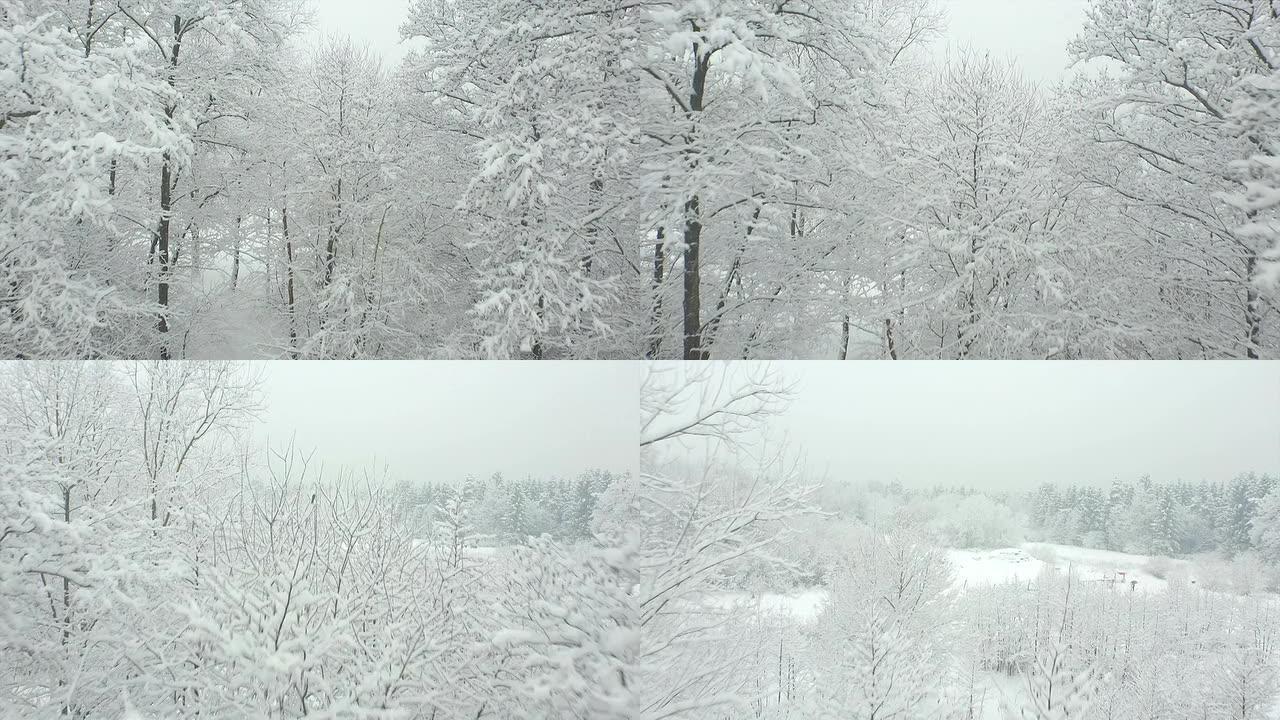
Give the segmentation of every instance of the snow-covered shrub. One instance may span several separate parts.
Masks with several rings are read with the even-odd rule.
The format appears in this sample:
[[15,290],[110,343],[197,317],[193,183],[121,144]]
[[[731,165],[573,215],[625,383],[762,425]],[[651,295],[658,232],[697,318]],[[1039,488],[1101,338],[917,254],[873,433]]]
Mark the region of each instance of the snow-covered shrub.
[[818,617],[811,660],[816,670],[815,695],[821,707],[854,716],[914,717],[935,708],[943,691],[943,679],[951,672],[950,655],[954,627],[951,612],[950,568],[945,554],[911,531],[896,530],[886,534],[868,530],[851,546],[842,550],[827,580],[829,599]]
[[1174,564],[1170,558],[1162,556],[1150,557],[1143,567],[1143,570],[1154,577],[1160,579],[1167,579],[1174,566]]
[[1040,561],[1046,565],[1052,567],[1057,565],[1059,558],[1058,554],[1052,546],[1040,544],[1026,546],[1026,552],[1033,558]]

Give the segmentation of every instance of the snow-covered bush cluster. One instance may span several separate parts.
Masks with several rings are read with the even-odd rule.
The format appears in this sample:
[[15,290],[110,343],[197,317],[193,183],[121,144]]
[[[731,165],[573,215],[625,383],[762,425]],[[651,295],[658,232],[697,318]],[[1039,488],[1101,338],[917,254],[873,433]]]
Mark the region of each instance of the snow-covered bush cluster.
[[635,553],[627,548],[543,538],[477,558],[476,537],[462,517],[442,507],[432,529],[405,515],[393,491],[379,482],[327,473],[294,448],[266,454],[248,450],[246,429],[263,401],[253,369],[233,365],[157,364],[145,366],[41,363],[3,367],[0,396],[0,717],[47,718],[561,717],[626,718],[635,703],[629,677],[637,665],[640,610],[630,592],[639,578]]
[[1155,592],[1107,582],[1073,569],[1049,569],[1028,581],[961,582],[944,552],[912,528],[857,531],[828,559],[819,607],[813,612],[795,595],[781,603],[743,602],[755,612],[752,621],[742,621],[730,646],[742,647],[739,671],[748,675],[738,709],[719,716],[733,718],[800,718],[889,717],[907,720],[998,718],[1005,720],[1097,720],[1140,717],[1265,720],[1280,706],[1280,659],[1276,644],[1280,623],[1280,599],[1273,595],[1246,597],[1223,593],[1181,581]]
[[1026,520],[1014,509],[1019,505],[1014,493],[980,492],[970,488],[938,486],[929,488],[907,488],[900,483],[862,482],[834,479],[824,484],[820,496],[822,508],[847,525],[878,527],[913,527],[939,546],[962,548],[999,548],[1018,544],[1024,539]]

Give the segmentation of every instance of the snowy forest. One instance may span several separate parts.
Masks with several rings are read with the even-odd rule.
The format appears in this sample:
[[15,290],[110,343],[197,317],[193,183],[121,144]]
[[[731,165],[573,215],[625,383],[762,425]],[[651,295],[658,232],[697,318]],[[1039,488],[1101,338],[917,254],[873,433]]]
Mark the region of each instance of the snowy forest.
[[[1056,543],[1165,556],[1215,550],[1229,557],[1261,547],[1256,528],[1280,523],[1280,481],[1268,475],[1244,473],[1225,483],[1192,482],[1157,483],[1147,475],[1135,482],[1115,481],[1108,485],[1061,486],[1046,483],[1029,492],[996,491],[940,486],[917,491],[898,484],[829,482],[824,486],[819,504],[840,518],[873,525],[902,519],[932,527],[942,541],[954,547],[996,547],[1028,533]],[[1280,554],[1280,545],[1270,550]]]
[[1090,0],[1086,21],[1066,50],[1077,71],[1055,84],[1030,81],[1013,61],[940,44],[948,18],[935,0],[500,1],[414,0],[400,27],[410,54],[396,64],[348,38],[310,36],[312,7],[300,0],[0,0],[0,355],[11,358],[1064,358],[1272,358],[1278,353],[1280,6],[1273,0]]
[[[1117,483],[1113,491],[1055,486],[1010,494],[920,490],[823,480],[807,467],[799,441],[757,441],[796,397],[778,368],[675,363],[648,367],[639,383],[638,473],[585,469],[575,478],[432,478],[392,484],[361,468],[322,468],[304,448],[255,444],[249,432],[269,398],[245,364],[10,363],[0,380],[0,718],[260,718],[688,720],[980,719],[1019,720],[1269,720],[1280,707],[1280,597],[1266,587],[1215,584],[1182,554],[1204,547],[1156,548],[1142,519],[1119,520],[1145,506],[1144,494],[1167,497],[1179,516],[1184,503],[1207,502],[1224,515],[1199,542],[1226,553],[1237,529],[1228,522],[1238,492],[1249,502],[1236,558],[1250,552],[1273,564],[1280,550],[1276,481],[1251,475],[1223,484]],[[979,529],[999,506],[1029,538],[964,539],[938,532],[956,523]],[[1112,519],[1096,532],[1082,519],[1096,494]],[[1055,536],[1062,515],[1080,517],[1070,538]],[[1075,542],[1115,544],[1119,550],[1074,547]],[[958,521],[962,506],[979,517]]]
[[472,541],[487,545],[506,545],[523,543],[527,538],[546,535],[563,540],[584,540],[592,537],[592,518],[596,515],[598,501],[616,479],[612,473],[597,470],[584,472],[573,479],[554,478],[546,479],[528,477],[520,480],[507,480],[498,472],[483,481],[469,475],[461,484],[436,482],[401,481],[391,491],[411,521],[430,527],[442,511],[466,515],[473,533]]
[[[828,536],[822,527],[864,526],[877,527],[908,526],[931,542],[943,547],[970,549],[1005,548],[1032,541],[1161,558],[1190,558],[1202,583],[1280,592],[1280,481],[1271,476],[1244,473],[1225,483],[1155,482],[1146,476],[1135,482],[1115,481],[1109,485],[1061,486],[1045,483],[1031,491],[980,491],[969,488],[940,486],[922,490],[905,488],[901,484],[828,482],[819,491],[819,506],[836,521],[819,523],[813,543],[827,542]],[[1155,559],[1145,569],[1164,573],[1175,564]],[[795,561],[812,556],[801,551]]]
[[[0,718],[472,718],[553,717],[584,682],[599,683],[593,704],[622,707],[622,677],[632,642],[626,598],[633,551],[585,541],[612,532],[596,509],[596,499],[619,479],[608,471],[586,469],[578,478],[515,481],[432,478],[394,483],[369,469],[326,467],[300,446],[263,446],[251,431],[269,401],[259,373],[244,364],[165,362],[115,364],[77,363],[7,363],[0,367]],[[547,683],[564,687],[544,699]],[[537,659],[562,646],[565,654]]]

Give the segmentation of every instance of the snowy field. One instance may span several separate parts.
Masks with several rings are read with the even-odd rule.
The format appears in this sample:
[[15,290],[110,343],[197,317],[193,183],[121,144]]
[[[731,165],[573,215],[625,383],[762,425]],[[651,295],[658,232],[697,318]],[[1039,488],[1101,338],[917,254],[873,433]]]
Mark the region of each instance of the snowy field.
[[[1031,581],[1049,567],[1062,573],[1070,572],[1081,581],[1122,584],[1130,583],[1130,591],[1157,592],[1167,589],[1167,580],[1155,577],[1149,571],[1154,559],[1149,556],[1046,543],[1025,543],[1019,547],[990,550],[947,550],[959,586],[988,585],[1014,581]],[[1156,562],[1165,566],[1170,573],[1190,574],[1189,562],[1160,557]]]
[[[1188,560],[1132,554],[1046,543],[1024,543],[1017,547],[982,550],[946,549],[954,579],[954,589],[962,593],[967,589],[1011,582],[1030,583],[1043,573],[1071,573],[1078,581],[1106,583],[1121,592],[1164,593],[1172,578],[1196,584],[1195,565]],[[967,697],[974,720],[1003,720],[1027,700],[1026,677],[981,669],[976,674],[972,689],[952,688]],[[804,623],[815,623],[828,596],[824,588],[810,588],[790,593],[735,593],[725,597],[724,607],[754,608],[769,615],[790,617]],[[1280,720],[1280,704],[1258,709],[1267,720]],[[1163,577],[1152,574],[1153,569]]]
[[[1029,582],[1048,569],[1063,573],[1070,572],[1078,579],[1085,582],[1109,583],[1132,592],[1162,592],[1168,588],[1168,577],[1184,577],[1190,582],[1195,582],[1191,564],[1184,560],[1124,553],[1048,543],[1024,543],[1018,547],[983,550],[950,549],[946,551],[952,566],[956,589],[1014,582]],[[811,588],[790,593],[736,593],[727,597],[726,606],[736,603],[741,607],[754,606],[769,614],[787,614],[807,622],[816,618],[826,598],[826,591],[820,588]],[[1167,570],[1163,579],[1150,573],[1152,564],[1162,566]]]

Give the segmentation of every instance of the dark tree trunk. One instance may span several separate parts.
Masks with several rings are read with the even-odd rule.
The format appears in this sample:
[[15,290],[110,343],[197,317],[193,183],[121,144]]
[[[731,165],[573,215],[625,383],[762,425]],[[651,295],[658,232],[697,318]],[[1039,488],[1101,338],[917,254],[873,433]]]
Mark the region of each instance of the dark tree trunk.
[[[542,360],[544,356],[543,346],[540,337],[535,337],[531,347],[531,355],[534,360]],[[537,302],[537,312],[540,322],[543,316],[544,306],[544,298],[540,296]]]
[[336,265],[336,256],[342,219],[342,178],[338,178],[335,191],[336,209],[335,219],[330,225],[325,254],[325,267],[323,279],[324,286],[328,287],[332,280]]
[[702,345],[700,310],[700,244],[701,224],[697,218],[700,212],[699,198],[696,194],[685,205],[686,219],[684,229],[685,249],[683,258],[684,270],[683,356],[687,360],[700,360],[709,358]]
[[241,233],[242,217],[236,217],[236,236],[233,245],[233,261],[231,281],[231,287],[233,291],[237,289],[241,263],[241,252],[242,238]]
[[[165,335],[169,332],[168,316],[169,300],[169,279],[171,268],[170,241],[173,187],[171,154],[167,150],[162,156],[160,183],[160,216],[157,228],[156,241],[159,265],[158,280],[158,303],[160,307],[156,328],[161,335],[159,354],[161,359],[169,359],[171,355]],[[181,17],[175,16],[173,20],[174,39],[171,49],[168,83],[171,88],[176,88],[176,75],[179,62],[183,29]],[[171,128],[177,108],[171,104],[165,107],[166,122]]]
[[649,344],[646,355],[646,359],[657,359],[660,355],[663,336],[662,309],[662,286],[665,274],[664,227],[657,227],[652,276],[653,302],[651,313],[651,326]]
[[[160,307],[157,325],[158,333],[167,334],[169,330],[167,315],[169,303],[170,243],[171,201],[171,158],[169,153],[165,152],[162,157],[162,164],[160,182],[160,217],[157,228],[157,256],[159,265],[158,276],[158,303]],[[170,359],[170,353],[167,342],[162,336],[159,353],[161,359]],[[172,110],[166,110],[166,115],[172,118]]]
[[295,300],[294,265],[293,248],[289,232],[287,203],[282,207],[281,214],[282,230],[285,243],[287,266],[286,264],[287,311],[289,326],[290,354],[292,359],[298,359]]
[[593,219],[586,229],[587,249],[581,261],[581,265],[584,276],[589,278],[592,270],[594,256],[597,250],[600,221],[595,216],[600,210],[604,184],[604,179],[596,177],[590,182],[588,195],[589,201],[588,212]]
[[[683,277],[684,282],[683,315],[683,357],[687,360],[709,360],[709,352],[703,347],[700,308],[700,246],[702,226],[699,194],[695,192],[685,203]],[[703,110],[706,79],[710,57],[698,43],[694,44],[694,65],[689,104],[690,113],[694,126],[687,142],[691,145],[696,141],[697,115]],[[687,147],[691,169],[695,168],[698,162],[694,148]]]
[[743,240],[731,264],[724,287],[717,300],[713,316],[706,323],[703,333],[703,341],[708,345],[714,344],[727,307],[728,297],[736,280],[741,288],[739,271],[748,248],[755,226],[759,219],[761,208],[758,204],[754,210],[745,232]]

